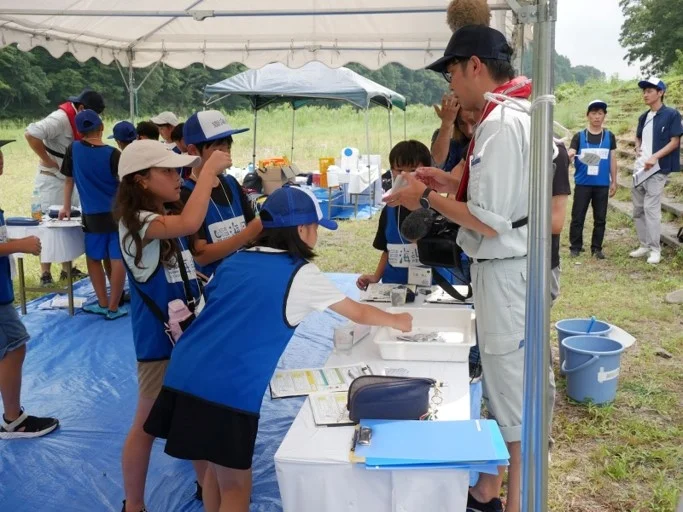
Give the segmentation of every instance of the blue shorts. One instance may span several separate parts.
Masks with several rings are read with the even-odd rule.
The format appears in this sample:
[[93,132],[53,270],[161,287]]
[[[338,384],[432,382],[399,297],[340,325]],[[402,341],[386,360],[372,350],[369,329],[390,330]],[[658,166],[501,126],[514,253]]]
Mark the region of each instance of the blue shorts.
[[109,233],[85,233],[85,252],[87,257],[93,260],[114,259],[122,259],[118,235],[117,231]]
[[28,341],[30,337],[13,304],[7,304],[5,305],[0,305],[0,360],[4,359],[5,355],[9,352],[17,349],[24,345]]

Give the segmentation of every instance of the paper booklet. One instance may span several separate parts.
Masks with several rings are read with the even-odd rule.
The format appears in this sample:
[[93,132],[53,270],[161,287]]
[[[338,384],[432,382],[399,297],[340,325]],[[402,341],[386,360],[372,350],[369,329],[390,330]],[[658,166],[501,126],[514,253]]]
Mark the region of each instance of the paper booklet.
[[347,402],[348,398],[346,392],[324,392],[322,393],[313,393],[309,395],[309,401],[316,426],[340,426],[353,424],[349,417],[349,412],[347,408]]
[[355,364],[335,367],[312,369],[279,370],[275,372],[270,382],[271,398],[284,398],[310,395],[312,393],[338,391],[344,392],[348,390],[350,383],[356,378],[362,375],[371,375],[372,371],[367,364],[360,362]]

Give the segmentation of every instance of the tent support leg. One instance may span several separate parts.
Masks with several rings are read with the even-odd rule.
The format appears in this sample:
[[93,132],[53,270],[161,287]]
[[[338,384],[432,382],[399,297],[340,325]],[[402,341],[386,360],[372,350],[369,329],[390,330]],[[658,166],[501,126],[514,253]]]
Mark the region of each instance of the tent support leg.
[[256,168],[256,151],[257,129],[257,112],[258,112],[256,108],[254,108],[254,126],[253,143],[252,162],[252,166],[255,171]]
[[[369,182],[369,193],[371,205],[370,212],[370,218],[372,219],[373,212],[373,208],[375,203],[375,187],[373,182],[372,184],[372,176],[370,162],[370,147],[369,124],[369,107],[365,109],[365,120],[366,142],[367,167]],[[358,198],[356,198],[355,206],[354,211],[354,218],[357,217],[358,203]]]
[[406,107],[403,112],[404,113],[403,117],[404,125],[404,140],[407,140],[407,121],[406,117],[407,113],[407,104]]
[[291,143],[290,162],[293,162],[294,144],[295,119],[295,117],[296,109],[292,108],[292,128]]
[[[528,512],[547,512],[548,443],[550,410],[548,385],[550,352],[549,343],[549,307],[551,208],[551,178],[547,170],[551,168],[552,162],[553,106],[545,101],[534,109],[531,116],[531,168],[529,184],[528,273],[526,302],[524,396],[532,398],[524,402],[522,426],[522,483],[521,510]],[[557,0],[538,0],[538,16],[534,29],[534,54],[533,58],[534,98],[552,94],[553,44],[553,34],[557,11]]]
[[[390,108],[388,109],[387,110],[388,114],[388,118],[389,138],[389,149],[391,150],[393,146],[392,133],[392,109]],[[381,174],[381,170],[380,168],[380,172]]]

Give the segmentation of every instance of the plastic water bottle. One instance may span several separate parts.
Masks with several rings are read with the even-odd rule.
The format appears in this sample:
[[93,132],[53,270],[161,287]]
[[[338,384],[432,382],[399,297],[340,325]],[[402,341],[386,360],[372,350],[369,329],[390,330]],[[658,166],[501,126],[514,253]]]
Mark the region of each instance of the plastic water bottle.
[[347,172],[345,173],[350,173],[352,170],[356,172],[358,168],[359,158],[360,154],[358,148],[345,147],[341,152],[341,168]]
[[32,194],[31,203],[31,217],[36,220],[41,221],[43,215],[40,195],[37,189],[34,189]]
[[254,164],[251,162],[250,162],[247,167],[247,169],[248,173],[252,173],[254,170]]

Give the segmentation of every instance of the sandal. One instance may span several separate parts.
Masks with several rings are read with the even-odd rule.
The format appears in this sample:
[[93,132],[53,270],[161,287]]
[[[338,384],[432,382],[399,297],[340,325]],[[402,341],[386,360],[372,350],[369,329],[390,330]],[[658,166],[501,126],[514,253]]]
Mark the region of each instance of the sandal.
[[0,424],[0,439],[34,438],[43,436],[55,430],[59,426],[59,422],[56,418],[42,417],[36,417],[27,415],[22,408],[22,413],[15,421],[8,422],[3,415]]

